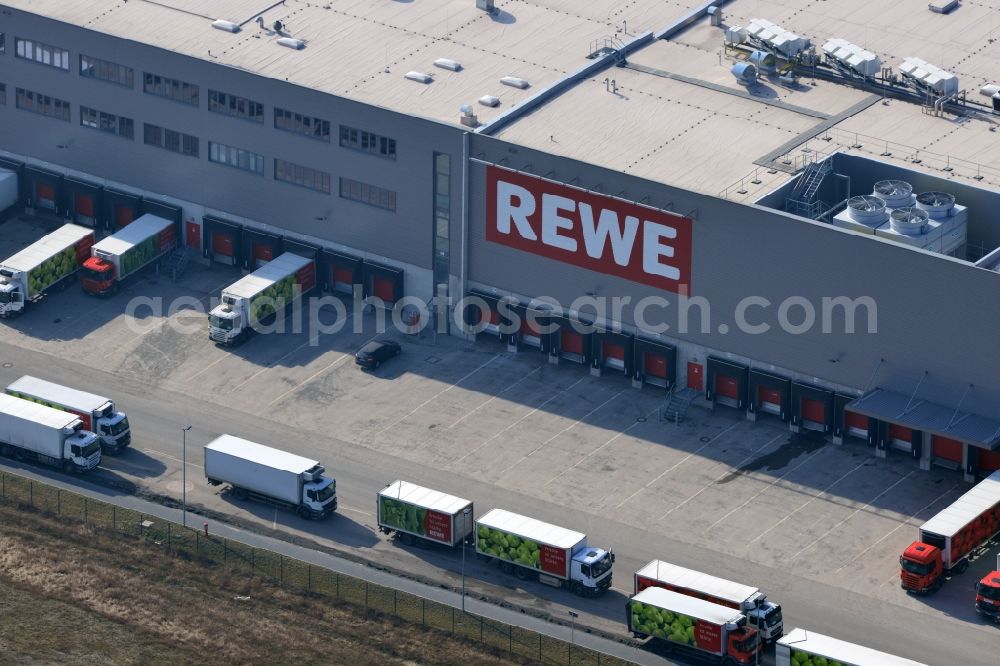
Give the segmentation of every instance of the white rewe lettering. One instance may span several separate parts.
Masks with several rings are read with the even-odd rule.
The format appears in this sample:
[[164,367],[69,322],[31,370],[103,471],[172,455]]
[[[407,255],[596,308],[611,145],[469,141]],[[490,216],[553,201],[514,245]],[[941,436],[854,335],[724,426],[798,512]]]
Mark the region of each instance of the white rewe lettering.
[[606,245],[610,242],[615,263],[621,266],[629,265],[636,234],[639,226],[639,219],[633,216],[626,216],[624,230],[620,225],[617,213],[610,209],[601,209],[598,221],[595,228],[593,209],[591,205],[581,202],[579,206],[582,233],[587,254],[593,259],[602,259]]
[[[499,180],[496,185],[497,190],[497,230],[502,234],[511,234],[511,221],[513,221],[519,235],[528,240],[537,240],[537,236],[528,221],[528,217],[534,213],[536,208],[534,195],[526,188]],[[514,205],[513,198],[518,199],[518,205]]]
[[567,237],[559,234],[559,230],[573,231],[574,219],[562,216],[560,212],[576,212],[576,202],[571,199],[557,195],[549,194],[542,194],[542,242],[547,245],[571,252],[577,252],[577,241],[573,238]]
[[662,239],[673,239],[677,237],[677,230],[672,227],[644,220],[643,231],[643,270],[648,274],[661,276],[671,280],[680,280],[680,270],[675,267],[661,261],[661,258],[674,258],[674,248],[670,245],[663,243]]

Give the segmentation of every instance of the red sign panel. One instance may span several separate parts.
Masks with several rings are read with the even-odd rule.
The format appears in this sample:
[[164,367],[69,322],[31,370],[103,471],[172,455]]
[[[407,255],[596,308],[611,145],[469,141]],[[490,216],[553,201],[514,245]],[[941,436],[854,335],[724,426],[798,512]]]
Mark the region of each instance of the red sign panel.
[[314,261],[302,267],[296,274],[296,283],[301,289],[301,293],[305,294],[311,290],[316,284],[316,269]]
[[721,652],[722,647],[720,626],[701,620],[696,620],[695,627],[695,642],[697,647],[706,650],[711,651],[717,654]]
[[175,229],[173,223],[160,232],[157,238],[157,251],[161,254],[171,250],[175,244]]
[[428,538],[448,544],[452,543],[451,517],[452,516],[431,510],[427,510],[425,515],[424,524],[424,528],[425,534]]
[[78,265],[82,266],[85,261],[91,257],[91,249],[94,244],[94,234],[91,233],[86,236],[77,242],[75,249],[75,257]]
[[692,221],[686,217],[648,208],[489,165],[487,169],[487,205],[486,236],[489,241],[594,271],[627,279],[676,293],[688,292],[691,281]]
[[544,544],[540,544],[539,553],[540,551],[539,559],[541,571],[563,577],[567,577],[567,569],[566,550],[555,548]]

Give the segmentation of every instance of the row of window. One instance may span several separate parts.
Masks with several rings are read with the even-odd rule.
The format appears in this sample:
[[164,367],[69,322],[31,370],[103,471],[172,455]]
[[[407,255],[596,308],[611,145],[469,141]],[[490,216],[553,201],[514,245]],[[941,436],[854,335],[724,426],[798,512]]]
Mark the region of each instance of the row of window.
[[199,139],[194,136],[146,123],[144,127],[144,144],[159,147],[180,154],[199,158]]
[[208,94],[208,111],[220,113],[260,123],[264,123],[264,107],[261,103],[245,98],[209,89]]
[[340,125],[340,146],[363,151],[391,159],[396,159],[396,140],[362,130]]
[[29,60],[68,71],[70,67],[69,60],[69,51],[67,50],[37,42],[20,38],[15,38],[15,51],[16,57]]
[[170,99],[193,106],[199,106],[199,87],[179,80],[145,72],[143,76],[143,88],[146,93]]
[[330,193],[331,177],[329,173],[276,158],[274,162],[274,179],[297,185],[310,189],[328,194]]
[[16,88],[16,107],[21,109],[68,122],[70,121],[70,102],[20,88]]
[[340,177],[340,197],[395,212],[396,208],[396,192],[358,181]]
[[129,139],[134,139],[134,122],[132,119],[100,111],[86,107],[80,105],[80,125],[92,128]]
[[80,54],[80,76],[105,81],[132,88],[134,84],[134,70],[123,65]]
[[254,173],[264,176],[264,157],[256,153],[231,146],[209,141],[209,160],[216,163],[222,164]]

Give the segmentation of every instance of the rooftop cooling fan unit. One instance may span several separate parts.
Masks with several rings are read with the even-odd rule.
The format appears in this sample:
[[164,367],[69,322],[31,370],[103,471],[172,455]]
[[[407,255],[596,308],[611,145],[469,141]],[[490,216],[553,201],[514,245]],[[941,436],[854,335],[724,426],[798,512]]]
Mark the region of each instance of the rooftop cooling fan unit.
[[912,207],[906,207],[893,210],[890,217],[890,224],[892,229],[898,233],[911,236],[920,235],[925,230],[929,217],[927,212],[918,208]]
[[880,222],[884,222],[886,218],[886,204],[882,199],[876,196],[868,195],[858,195],[850,198],[847,203],[850,216],[856,221],[865,224],[874,224]]
[[955,197],[949,193],[937,191],[919,193],[916,198],[918,208],[928,213],[930,217],[938,218],[947,217],[952,214],[955,202]]
[[874,190],[877,195],[889,197],[908,197],[912,192],[912,187],[908,182],[899,180],[885,180],[875,183]]

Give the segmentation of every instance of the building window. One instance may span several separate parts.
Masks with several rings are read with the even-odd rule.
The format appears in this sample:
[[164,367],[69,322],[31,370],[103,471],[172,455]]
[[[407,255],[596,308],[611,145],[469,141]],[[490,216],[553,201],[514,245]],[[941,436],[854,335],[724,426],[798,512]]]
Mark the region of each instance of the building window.
[[209,161],[233,167],[261,175],[264,175],[264,156],[249,151],[209,141]]
[[4,83],[0,83],[0,105],[6,105],[6,87]]
[[447,295],[448,291],[450,268],[450,187],[451,181],[450,156],[442,153],[434,153],[434,264],[433,269],[436,294]]
[[264,112],[262,104],[249,99],[209,89],[208,94],[208,107],[209,111],[223,114],[259,123],[264,123]]
[[278,159],[274,159],[274,176],[275,180],[289,183],[329,194],[331,190],[331,177],[329,173]]
[[144,143],[187,156],[199,157],[199,138],[146,123],[144,127]]
[[131,140],[134,139],[134,120],[82,106],[80,108],[80,121],[81,125],[126,138]]
[[132,88],[134,84],[134,69],[122,65],[81,54],[79,58],[80,62],[80,76],[105,81]]
[[6,53],[5,52],[5,37],[4,33],[0,33],[0,54]]
[[340,146],[370,153],[385,158],[396,159],[396,141],[390,138],[354,128],[340,125]]
[[16,57],[36,62],[68,71],[69,67],[69,51],[30,40],[15,37],[15,49]]
[[16,92],[16,106],[20,109],[34,112],[43,115],[68,122],[70,121],[70,106],[69,102],[17,87]]
[[329,142],[330,138],[330,122],[322,119],[303,115],[275,107],[274,127]]
[[340,197],[346,199],[363,203],[394,212],[396,208],[396,192],[343,177],[340,180]]
[[197,107],[199,103],[199,86],[178,80],[144,72],[144,78],[143,82],[144,92],[174,100]]

